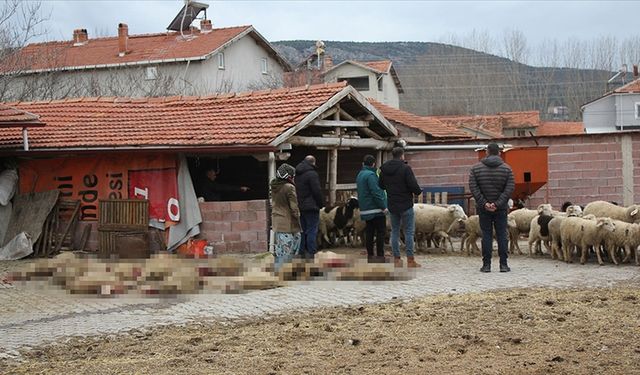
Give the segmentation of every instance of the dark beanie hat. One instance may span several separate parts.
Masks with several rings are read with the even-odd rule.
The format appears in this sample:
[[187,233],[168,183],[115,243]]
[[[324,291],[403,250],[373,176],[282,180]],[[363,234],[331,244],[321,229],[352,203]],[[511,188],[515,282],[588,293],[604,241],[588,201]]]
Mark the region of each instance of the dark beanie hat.
[[366,154],[363,160],[364,165],[368,166],[372,166],[375,164],[376,160],[376,158],[372,155],[368,154],[367,156]]

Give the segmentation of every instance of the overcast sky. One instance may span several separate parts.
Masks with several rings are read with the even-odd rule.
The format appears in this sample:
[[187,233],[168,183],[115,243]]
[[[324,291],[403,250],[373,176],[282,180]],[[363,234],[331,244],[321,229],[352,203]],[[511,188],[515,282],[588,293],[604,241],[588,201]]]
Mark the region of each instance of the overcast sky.
[[[461,35],[474,31],[487,31],[497,36],[507,29],[517,29],[523,32],[530,43],[536,44],[547,38],[564,39],[570,37],[589,39],[601,36],[614,36],[622,39],[632,34],[639,35],[640,1],[381,1],[213,1],[201,0],[210,5],[207,14],[216,28],[220,27],[251,24],[270,41],[295,39],[355,41],[441,41],[444,35],[455,33]],[[183,0],[143,1],[130,0],[116,1],[43,1],[44,7],[51,12],[49,40],[71,39],[73,28],[87,28],[90,38],[97,33],[115,35],[118,22],[128,23],[130,34],[163,32],[183,4]]]

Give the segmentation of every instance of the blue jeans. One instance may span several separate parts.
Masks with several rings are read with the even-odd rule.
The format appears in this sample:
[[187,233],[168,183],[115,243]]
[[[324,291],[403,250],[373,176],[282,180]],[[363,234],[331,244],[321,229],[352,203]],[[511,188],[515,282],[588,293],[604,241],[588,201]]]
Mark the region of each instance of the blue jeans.
[[400,257],[399,242],[400,229],[402,225],[405,238],[406,250],[406,254],[409,258],[414,255],[414,239],[415,225],[414,210],[412,206],[401,214],[390,213],[392,231],[391,229],[391,246],[394,257]]
[[302,211],[300,218],[302,233],[302,239],[299,253],[301,258],[313,259],[317,250],[317,236],[319,224],[319,211]]
[[507,260],[508,256],[507,251],[508,246],[507,229],[507,210],[501,210],[493,212],[489,212],[479,207],[477,210],[479,217],[479,222],[482,232],[482,249],[483,265],[491,265],[493,242],[493,231],[495,227],[496,238],[498,245],[498,252],[500,260],[500,265],[507,265]]

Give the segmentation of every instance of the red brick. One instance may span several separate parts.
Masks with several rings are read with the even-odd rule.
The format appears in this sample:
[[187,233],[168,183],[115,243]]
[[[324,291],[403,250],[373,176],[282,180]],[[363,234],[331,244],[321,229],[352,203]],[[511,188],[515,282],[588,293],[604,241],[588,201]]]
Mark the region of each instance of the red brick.
[[218,211],[213,212],[207,211],[206,211],[202,213],[203,221],[222,221],[223,219],[223,213]]
[[258,239],[258,232],[254,231],[245,231],[240,233],[240,240],[243,241],[257,241]]
[[228,244],[228,250],[231,252],[248,252],[250,249],[250,243],[246,242],[235,242]]
[[239,220],[242,221],[254,221],[258,219],[257,211],[244,211],[239,213]]
[[254,200],[252,201],[248,201],[247,204],[247,209],[250,210],[266,210],[266,200]]
[[215,243],[217,244],[213,244],[214,252],[218,253],[222,253],[227,252],[227,244],[225,243]]
[[248,229],[253,230],[259,230],[257,231],[263,230],[263,231],[267,229],[267,222],[265,221],[255,221],[253,222],[249,222]]
[[233,222],[231,225],[231,229],[233,232],[246,231],[248,228],[249,230],[249,222],[241,221],[237,221],[239,222]]
[[265,241],[251,241],[249,245],[250,249],[250,251],[256,253],[268,251],[268,243]]
[[233,201],[235,202],[230,202],[230,210],[233,211],[243,211],[247,210],[247,201]]
[[211,206],[214,211],[225,212],[230,211],[230,203],[228,202],[208,202]]
[[224,233],[224,241],[228,243],[237,242],[235,241],[240,241],[240,233],[232,232],[226,232],[228,233]]
[[212,222],[213,226],[212,226],[214,231],[225,232],[230,232],[231,230],[231,223],[225,222]]
[[224,212],[223,215],[223,220],[227,222],[237,222],[239,219],[239,213],[237,212],[231,211],[229,212]]

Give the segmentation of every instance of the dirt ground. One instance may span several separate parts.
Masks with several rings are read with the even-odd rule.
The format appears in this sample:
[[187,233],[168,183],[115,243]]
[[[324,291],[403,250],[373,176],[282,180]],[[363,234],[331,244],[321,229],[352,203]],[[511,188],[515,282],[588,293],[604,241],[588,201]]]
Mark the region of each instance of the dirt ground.
[[0,373],[24,374],[91,373],[123,373],[150,374],[167,373],[212,374],[372,374],[376,373],[395,374],[640,374],[640,286],[624,284],[611,288],[581,290],[525,289],[475,294],[435,296],[409,302],[403,301],[350,308],[332,308],[230,324],[208,322],[178,327],[157,328],[116,336],[72,340],[67,343],[33,349],[23,353],[24,362],[18,364],[0,363]]

